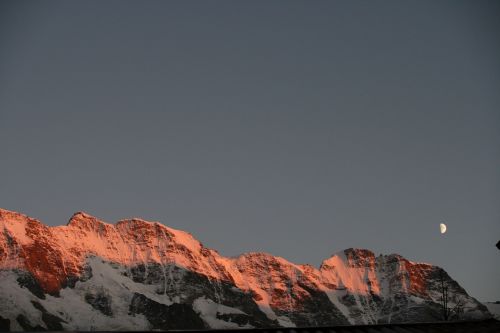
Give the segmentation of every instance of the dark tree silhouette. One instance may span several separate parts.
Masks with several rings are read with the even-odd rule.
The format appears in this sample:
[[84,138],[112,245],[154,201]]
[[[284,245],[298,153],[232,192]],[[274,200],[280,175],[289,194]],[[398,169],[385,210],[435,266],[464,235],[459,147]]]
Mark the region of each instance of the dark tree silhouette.
[[496,246],[500,251],[500,241],[498,241],[496,245]]
[[444,321],[448,321],[454,319],[459,320],[463,312],[464,308],[464,302],[460,299],[456,302],[454,307],[452,308],[449,307],[449,298],[450,294],[449,290],[448,283],[445,279],[444,273],[441,269],[440,274],[440,289],[441,295],[440,300],[441,310],[442,316]]

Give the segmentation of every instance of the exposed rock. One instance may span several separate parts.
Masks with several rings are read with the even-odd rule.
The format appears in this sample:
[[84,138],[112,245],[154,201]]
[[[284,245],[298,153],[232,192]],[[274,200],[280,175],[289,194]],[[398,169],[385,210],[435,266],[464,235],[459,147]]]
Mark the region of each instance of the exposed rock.
[[22,314],[19,314],[16,318],[17,321],[22,328],[26,331],[45,331],[47,330],[43,327],[39,325],[32,325],[28,319],[27,317]]
[[31,293],[41,299],[45,299],[45,295],[44,291],[39,284],[37,280],[36,281],[30,272],[23,271],[19,271],[17,281],[21,287],[27,288]]
[[111,302],[111,296],[105,294],[105,292],[101,291],[94,294],[88,293],[85,296],[85,301],[90,304],[93,308],[108,316],[112,316],[113,312],[112,313]]
[[62,331],[63,327],[61,323],[66,322],[60,318],[59,317],[49,313],[47,311],[41,304],[35,301],[32,301],[33,306],[37,309],[42,312],[42,320],[45,324],[48,330],[51,331]]
[[10,330],[10,320],[1,316],[0,317],[0,332],[9,332]]
[[175,303],[171,305],[167,305],[156,302],[140,294],[135,293],[130,304],[129,311],[133,314],[141,314],[145,315],[151,325],[152,329],[170,330],[179,329],[202,329],[207,328],[202,320],[196,312],[194,312],[191,306],[184,304],[179,304]]

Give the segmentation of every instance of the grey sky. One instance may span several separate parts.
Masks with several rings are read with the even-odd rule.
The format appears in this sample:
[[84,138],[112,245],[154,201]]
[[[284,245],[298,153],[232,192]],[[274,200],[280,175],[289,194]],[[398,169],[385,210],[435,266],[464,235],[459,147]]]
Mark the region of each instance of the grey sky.
[[[484,1],[394,1],[330,2],[322,1],[52,2],[3,1],[0,5],[0,207],[25,213],[52,225],[64,224],[74,211],[82,210],[110,222],[133,216],[161,222],[191,232],[206,245],[230,256],[247,251],[265,251],[301,263],[318,264],[332,253],[350,247],[361,247],[384,253],[399,253],[411,260],[429,262],[443,267],[479,300],[500,300],[500,253],[494,246],[500,238],[500,20],[500,3]],[[439,235],[439,222],[448,223],[449,233]]]

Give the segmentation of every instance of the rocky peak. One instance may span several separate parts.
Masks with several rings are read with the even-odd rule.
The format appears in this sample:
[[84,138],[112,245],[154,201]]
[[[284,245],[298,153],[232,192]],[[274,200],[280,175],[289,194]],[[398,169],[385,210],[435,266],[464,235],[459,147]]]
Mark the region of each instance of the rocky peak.
[[112,226],[100,220],[95,217],[84,212],[78,212],[74,213],[67,224],[68,227],[75,228],[86,231],[102,232],[102,230],[108,228]]
[[8,220],[19,219],[26,219],[28,218],[26,215],[16,212],[0,208],[0,219],[2,219],[2,221]]
[[350,248],[343,251],[348,264],[351,267],[374,267],[375,263],[375,255],[372,251],[365,249],[354,248]]
[[3,236],[10,240],[11,244],[13,240],[17,244],[28,244],[32,243],[34,238],[42,238],[46,233],[48,228],[39,221],[35,219],[31,218],[26,215],[19,213],[3,209],[0,209],[0,229],[3,229]]

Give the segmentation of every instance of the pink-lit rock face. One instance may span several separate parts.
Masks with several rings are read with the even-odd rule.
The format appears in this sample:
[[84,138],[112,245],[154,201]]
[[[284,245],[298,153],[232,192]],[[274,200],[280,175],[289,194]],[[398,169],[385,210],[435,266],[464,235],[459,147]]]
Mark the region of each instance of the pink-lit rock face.
[[[108,262],[127,267],[142,267],[147,280],[147,267],[160,267],[164,276],[164,294],[168,288],[165,270],[175,267],[208,279],[210,284],[229,286],[249,295],[258,308],[271,320],[275,320],[282,325],[308,325],[307,314],[325,311],[324,316],[335,313],[339,320],[330,322],[370,323],[385,320],[384,316],[400,306],[387,308],[388,304],[408,304],[397,300],[402,298],[419,304],[436,302],[438,296],[436,276],[440,269],[428,264],[411,262],[398,255],[376,256],[373,252],[363,249],[348,249],[338,253],[323,261],[319,269],[312,266],[295,264],[283,258],[264,253],[247,253],[233,258],[223,257],[213,250],[206,248],[189,233],[167,227],[157,222],[150,222],[139,219],[122,220],[113,225],[81,212],[75,213],[66,226],[49,227],[36,220],[15,212],[0,209],[0,270],[17,270],[29,272],[45,293],[56,295],[72,280],[79,279],[84,273],[88,257],[98,257]],[[472,304],[476,302],[455,282],[455,290]],[[323,320],[317,316],[314,321]]]
[[[173,229],[156,222],[150,222],[139,219],[122,220],[113,225],[104,222],[82,212],[75,213],[66,226],[47,227],[40,222],[21,214],[0,209],[0,225],[4,231],[0,239],[1,268],[14,268],[25,269],[32,273],[45,291],[52,293],[57,292],[64,284],[68,276],[79,276],[87,256],[94,255],[112,262],[128,265],[143,263],[175,264],[192,271],[216,279],[231,281],[244,290],[251,290],[260,298],[272,297],[266,301],[278,305],[284,302],[284,294],[291,292],[299,297],[308,294],[297,284],[297,280],[315,289],[326,290],[341,288],[357,294],[380,294],[380,284],[377,277],[378,262],[372,251],[361,249],[348,249],[325,260],[319,269],[306,265],[296,265],[282,258],[263,253],[247,253],[235,258],[222,257],[216,251],[206,248],[189,233]],[[413,263],[401,257],[397,257],[396,261],[399,266],[401,282],[408,291],[412,293],[425,295],[425,279],[431,266],[426,264]]]
[[78,276],[82,270],[86,257],[94,255],[109,261],[127,265],[142,263],[156,263],[165,264],[174,263],[189,270],[217,279],[231,279],[221,262],[221,258],[215,251],[205,248],[188,233],[170,228],[156,222],[148,222],[140,219],[122,220],[113,225],[101,221],[87,214],[80,212],[73,215],[66,226],[47,227],[38,221],[21,214],[0,209],[0,226],[4,231],[0,237],[0,268],[10,268],[25,269],[33,274],[45,291],[55,293],[62,287],[69,276]]
[[328,283],[329,285],[344,288],[354,293],[362,295],[374,294],[378,295],[382,293],[380,277],[381,273],[389,269],[393,271],[394,278],[391,282],[392,285],[397,284],[400,289],[408,293],[419,296],[428,296],[426,282],[435,267],[425,263],[415,263],[395,254],[384,256],[375,257],[374,253],[365,249],[348,249],[340,253],[335,255],[323,262],[320,269],[323,277],[323,281]]

